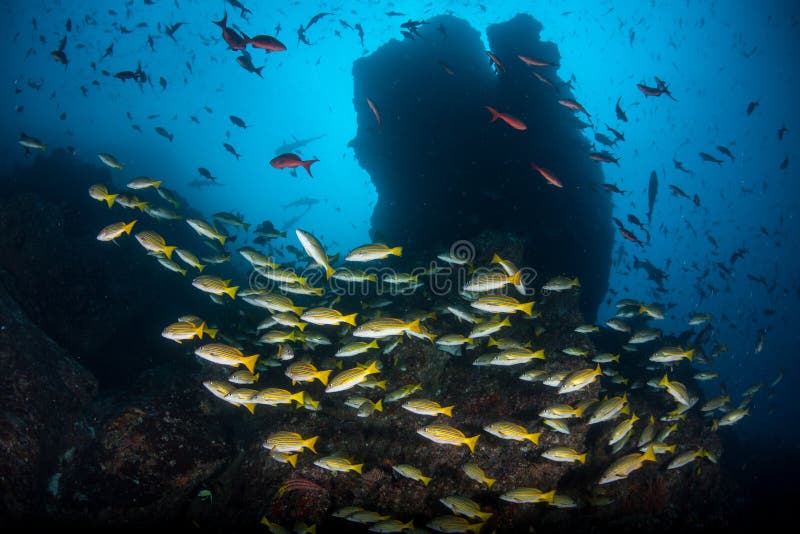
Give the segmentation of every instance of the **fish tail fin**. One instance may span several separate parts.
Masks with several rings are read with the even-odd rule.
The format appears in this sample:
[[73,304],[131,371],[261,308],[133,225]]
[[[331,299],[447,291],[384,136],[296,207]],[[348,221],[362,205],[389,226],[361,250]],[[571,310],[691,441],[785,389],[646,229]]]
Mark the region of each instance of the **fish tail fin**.
[[525,435],[525,439],[527,439],[536,445],[538,445],[539,440],[541,435],[541,432],[538,432],[534,433],[530,433]]
[[115,199],[120,195],[116,194],[108,194],[103,197],[107,204],[110,209],[113,206]]
[[227,240],[227,236],[221,235],[219,235],[217,239],[220,241],[221,245],[225,246],[225,241]]
[[508,283],[512,284],[513,285],[519,285],[521,282],[522,271],[518,270],[517,272],[512,275],[508,277]]
[[669,384],[668,376],[669,375],[665,374],[662,379],[658,382],[658,386],[665,386]]
[[493,107],[489,106],[484,106],[492,115],[492,117],[490,122],[495,122],[500,116],[500,114]]
[[386,380],[381,380],[383,381],[379,381],[375,382],[375,386],[385,391],[386,389]]
[[587,456],[587,453],[585,453],[577,456],[578,461],[582,464],[585,464]]
[[686,352],[684,355],[689,361],[693,361],[694,349],[691,349],[687,351]]
[[320,436],[315,436],[302,441],[304,442],[301,443],[315,454],[317,454],[317,453],[314,447],[319,437]]
[[370,365],[365,369],[364,373],[365,375],[379,373],[380,371],[378,368],[377,364],[377,360],[375,360],[370,363]]
[[358,473],[358,474],[362,474],[363,464],[356,464],[351,466],[351,470],[352,470]]
[[253,415],[254,415],[255,403],[244,403],[243,406]]
[[317,159],[313,159],[309,160],[306,160],[301,162],[301,164],[305,169],[309,175],[309,176],[313,178],[313,174],[311,172],[311,165],[314,163],[320,161]]
[[354,313],[349,315],[345,315],[341,317],[342,321],[353,326],[357,325],[356,324],[356,319],[357,313]]
[[[302,315],[303,311],[306,309],[305,307],[295,306],[291,308],[294,313],[298,316]],[[302,328],[301,331],[303,330]]]
[[264,66],[260,66],[262,67],[254,68],[254,72],[261,78],[263,78],[261,71],[263,70]]
[[421,320],[417,319],[407,325],[407,329],[417,333],[422,333],[421,328],[420,321]]
[[204,331],[206,327],[206,323],[203,321],[201,321],[200,325],[196,328],[194,334],[199,338],[197,339],[202,339],[202,336]]
[[486,477],[485,476],[484,481],[486,484],[488,489],[491,489],[492,485],[496,482],[496,479]]
[[573,410],[573,414],[574,413],[576,417],[581,417],[583,413],[583,407],[578,407]]
[[290,465],[294,468],[296,467],[297,460],[299,455],[298,454],[294,454],[292,455],[287,455],[285,458]]
[[452,406],[442,407],[438,412],[449,417],[452,417],[452,411],[454,407],[454,405]]
[[155,187],[153,188],[158,189],[163,182],[162,180],[157,180],[159,181],[153,181],[152,183],[152,187]]
[[171,259],[172,252],[178,247],[174,246],[164,246],[163,251],[164,255],[169,259]]
[[[131,232],[133,227],[137,221],[138,220],[134,220],[129,223],[123,226],[123,230],[126,234],[130,235]],[[112,205],[113,203],[113,198],[112,200]],[[110,203],[109,206],[110,208]]]
[[328,370],[318,371],[315,376],[316,376],[324,386],[327,386],[330,374],[332,373],[332,370]]
[[474,345],[474,339],[472,338],[465,338],[465,343],[469,345]]
[[464,444],[465,444],[469,447],[470,451],[474,453],[474,450],[477,442],[480,435],[476,435],[472,437],[464,439]]
[[[379,348],[379,346],[376,339],[373,339],[367,346],[366,344],[366,348]],[[354,313],[353,315],[355,315]]]
[[555,490],[551,490],[550,492],[544,493],[542,494],[542,498],[547,502],[551,504],[555,501],[554,500],[556,492]]
[[602,374],[602,370],[599,363],[598,363],[594,371],[595,375],[599,376],[600,375]]
[[420,475],[419,477],[421,482],[425,485],[423,486],[428,486],[428,485],[432,479],[431,477],[427,477]]
[[295,325],[301,332],[305,330],[304,329],[309,325],[306,323],[297,323],[299,324]]
[[499,256],[497,253],[494,253],[490,263],[502,263],[503,260]]
[[200,264],[197,265],[198,271],[202,273],[203,269],[207,266],[206,265]]
[[383,406],[382,399],[379,399],[375,404],[374,402],[374,407],[376,411],[381,412],[383,411]]
[[650,444],[647,449],[645,453],[642,455],[641,460],[644,461],[656,461],[656,457],[654,451],[653,445],[651,444]]
[[242,364],[252,373],[254,373],[255,365],[259,357],[259,354],[255,354],[250,356],[246,357],[241,360]]
[[532,308],[536,302],[532,301],[527,303],[521,304],[517,308],[524,313],[529,316],[532,316]]
[[402,256],[402,252],[403,248],[402,246],[398,246],[398,247],[391,248],[389,251],[390,253],[396,256]]
[[224,292],[229,295],[232,299],[235,299],[236,294],[239,288],[239,286],[231,286],[224,289]]
[[205,327],[204,329],[204,333],[209,337],[214,340],[218,332],[218,329],[211,328]]
[[217,25],[222,28],[226,28],[227,18],[227,12],[225,11],[223,18],[219,21],[213,21],[214,24]]
[[489,340],[487,345],[488,347],[497,346],[498,344],[498,342],[491,336],[489,336]]
[[506,316],[499,324],[503,326],[511,326],[510,320],[508,316]]
[[187,270],[185,269],[179,269],[178,272],[183,276],[185,276],[187,272]]
[[246,232],[250,230],[249,229],[251,225],[250,223],[243,223],[243,227],[244,227]]
[[290,395],[290,400],[294,400],[300,406],[304,404],[304,392],[302,391],[297,392],[297,393]]

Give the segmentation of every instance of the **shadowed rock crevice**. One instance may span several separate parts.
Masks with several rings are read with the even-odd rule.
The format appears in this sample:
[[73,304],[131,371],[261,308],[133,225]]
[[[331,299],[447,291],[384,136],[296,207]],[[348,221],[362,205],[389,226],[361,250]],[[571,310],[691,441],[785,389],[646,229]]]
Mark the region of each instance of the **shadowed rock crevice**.
[[[578,115],[557,103],[559,99],[574,98],[553,67],[531,67],[520,61],[517,54],[558,63],[559,57],[556,45],[538,40],[542,26],[528,15],[519,15],[510,21],[487,28],[488,44],[504,66],[505,73],[494,73],[478,32],[462,19],[446,16],[431,18],[423,33],[425,40],[392,41],[354,64],[355,104],[360,128],[352,144],[361,166],[370,174],[379,196],[372,219],[372,237],[405,246],[408,254],[417,254],[420,261],[447,250],[451,243],[461,239],[474,240],[485,229],[520,235],[526,242],[523,263],[536,269],[543,278],[564,274],[578,276],[583,284],[582,309],[589,319],[593,318],[607,286],[612,243],[611,203],[599,186],[604,181],[601,168],[587,157],[591,147],[582,133]],[[519,132],[500,120],[490,124],[491,114],[484,108],[488,105],[522,119],[529,129]],[[558,190],[531,168],[532,161],[553,171],[565,185]],[[365,99],[370,98],[381,112],[382,124],[379,128]],[[533,76],[534,69],[553,83],[556,88],[547,85]],[[447,35],[435,30],[440,24]]]

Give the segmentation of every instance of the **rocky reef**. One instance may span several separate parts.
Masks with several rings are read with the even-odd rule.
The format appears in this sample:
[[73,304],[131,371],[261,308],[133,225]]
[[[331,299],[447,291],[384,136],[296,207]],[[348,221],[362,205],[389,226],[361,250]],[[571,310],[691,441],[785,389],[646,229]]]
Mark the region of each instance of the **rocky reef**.
[[[369,173],[379,195],[372,219],[372,237],[403,246],[421,258],[435,257],[460,240],[474,241],[481,231],[496,230],[515,235],[526,242],[522,263],[535,269],[543,279],[562,274],[578,276],[583,285],[582,310],[589,320],[593,319],[607,288],[612,243],[611,202],[600,187],[604,177],[600,166],[588,158],[590,147],[580,128],[586,126],[574,112],[557,103],[559,99],[574,99],[570,89],[558,76],[556,67],[532,68],[518,58],[518,54],[557,64],[560,58],[556,44],[540,41],[541,24],[528,15],[519,15],[507,22],[490,26],[485,30],[489,48],[502,64],[493,71],[479,32],[465,21],[449,15],[428,19],[423,39],[392,41],[354,63],[354,103],[358,118],[358,132],[352,142],[359,164]],[[487,105],[525,121],[528,130],[516,131],[500,120],[492,124]],[[551,185],[531,167],[531,161],[554,172],[564,184],[563,190]],[[382,120],[378,126],[366,99],[374,102]],[[535,78],[534,72],[543,76],[552,86]]]

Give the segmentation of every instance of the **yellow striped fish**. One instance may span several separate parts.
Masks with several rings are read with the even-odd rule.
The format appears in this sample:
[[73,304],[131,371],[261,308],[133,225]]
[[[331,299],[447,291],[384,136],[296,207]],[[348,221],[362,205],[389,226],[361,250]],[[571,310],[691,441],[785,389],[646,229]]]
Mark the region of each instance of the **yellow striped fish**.
[[207,265],[202,264],[196,255],[189,251],[185,249],[177,248],[175,251],[176,255],[185,263],[195,268],[201,273],[206,266]]
[[192,285],[201,291],[215,295],[227,294],[231,299],[235,299],[236,293],[239,287],[240,286],[230,286],[231,280],[223,280],[216,276],[206,275],[202,275],[197,277],[192,281]]
[[289,331],[279,330],[271,330],[263,334],[258,340],[263,343],[283,343],[287,341],[295,341],[301,339],[301,334],[297,331],[293,330]]
[[512,275],[507,275],[501,272],[491,272],[483,272],[473,275],[469,282],[464,286],[463,291],[470,292],[485,292],[501,288],[508,284],[514,285],[516,288],[521,282],[521,271],[518,271]]
[[651,444],[644,454],[634,453],[624,456],[610,465],[602,475],[598,483],[602,485],[608,483],[626,478],[632,472],[642,467],[645,461],[657,461]]
[[193,230],[199,235],[206,238],[219,240],[220,244],[224,245],[227,237],[219,232],[212,224],[200,219],[187,219],[186,221]]
[[176,272],[185,277],[187,270],[182,268],[179,264],[172,260],[164,257],[158,257],[157,259],[160,264],[167,269],[171,271]]
[[321,244],[313,235],[300,229],[296,229],[296,234],[305,251],[317,264],[325,269],[326,275],[326,279],[330,279],[334,271],[329,262],[329,258]]
[[401,335],[407,331],[412,331],[418,333],[422,333],[420,326],[420,320],[418,319],[408,322],[395,318],[379,318],[367,322],[359,326],[353,331],[353,335],[357,337],[378,338]]
[[444,516],[439,516],[428,522],[426,526],[436,531],[448,533],[456,533],[471,532],[478,534],[482,528],[484,524],[483,522],[471,524],[467,519],[453,515],[446,515]]
[[485,472],[478,464],[470,462],[466,464],[462,468],[468,478],[478,482],[486,484],[486,485],[489,490],[496,481],[497,480],[488,477]]
[[233,373],[228,377],[228,381],[235,384],[242,385],[247,385],[252,384],[258,381],[260,374],[258,373],[253,374],[246,370],[240,370]]
[[124,234],[130,235],[131,231],[137,220],[134,220],[129,223],[119,222],[111,224],[103,228],[98,234],[96,238],[97,240],[106,242],[114,240]]
[[485,321],[476,325],[468,335],[468,337],[473,339],[481,337],[487,337],[505,327],[510,327],[511,324],[507,316],[501,320],[497,319]]
[[370,348],[379,348],[377,342],[374,338],[371,342],[357,342],[349,343],[343,346],[336,352],[335,357],[343,358],[346,357],[350,357],[367,352]]
[[600,365],[598,364],[595,369],[588,368],[575,371],[566,376],[562,381],[558,391],[559,394],[564,394],[574,392],[584,388],[594,382],[595,378],[601,375],[602,371]]
[[345,257],[345,261],[362,262],[371,261],[385,258],[390,255],[401,256],[402,254],[402,247],[397,247],[391,248],[383,244],[375,243],[377,244],[369,244],[358,247],[354,249]]
[[543,492],[537,488],[529,487],[518,487],[505,493],[500,496],[501,500],[514,503],[533,503],[546,502],[552,504],[555,496],[555,490],[548,492]]
[[454,406],[443,407],[437,402],[425,399],[413,399],[403,404],[402,407],[410,412],[422,415],[436,416],[438,414],[442,414],[452,418],[452,410]]
[[211,343],[198,348],[193,352],[198,356],[212,362],[234,367],[244,365],[251,373],[254,372],[255,364],[259,357],[259,354],[254,354],[250,356],[246,356],[239,350],[231,346],[219,343]]
[[279,452],[300,452],[306,447],[316,455],[315,445],[319,437],[318,435],[307,439],[302,438],[300,434],[288,431],[279,431],[271,434],[267,437],[262,446],[269,450],[275,450]]
[[479,504],[469,498],[457,495],[452,495],[438,500],[454,513],[471,519],[479,519],[486,522],[493,514],[486,512],[482,512]]
[[526,439],[537,445],[542,432],[531,433],[523,426],[507,421],[500,421],[491,424],[484,427],[484,430],[493,435],[502,439],[521,441]]
[[576,461],[582,464],[585,464],[587,453],[581,454],[574,449],[562,446],[556,446],[558,447],[553,447],[543,452],[541,456],[547,459],[558,462],[571,462]]
[[300,318],[306,322],[318,325],[339,325],[342,321],[355,327],[357,314],[344,315],[337,310],[331,308],[317,307],[305,311]]
[[349,389],[362,382],[366,379],[368,375],[380,373],[380,371],[377,366],[377,361],[372,361],[368,366],[364,367],[358,366],[341,372],[332,379],[326,388],[326,393],[330,393],[342,391]]
[[143,189],[151,187],[157,190],[162,183],[162,180],[155,180],[149,177],[145,176],[140,176],[130,181],[127,185],[128,188],[133,189]]
[[98,201],[105,201],[110,209],[113,206],[115,199],[120,195],[116,194],[109,194],[109,193],[105,185],[101,184],[93,184],[88,190],[90,197]]
[[402,476],[413,480],[422,482],[426,487],[433,478],[424,476],[419,468],[412,466],[408,464],[401,464],[392,466],[393,470]]
[[227,400],[228,395],[238,388],[236,386],[227,382],[215,380],[210,380],[202,382],[204,386],[213,394],[218,398],[223,400]]
[[254,295],[248,299],[248,303],[252,304],[258,307],[264,308],[274,313],[281,312],[292,312],[299,316],[300,316],[306,308],[296,306],[291,299],[286,296],[268,293],[264,293],[262,294]]
[[304,392],[300,391],[294,394],[287,390],[276,388],[267,388],[257,392],[253,399],[254,403],[274,406],[282,404],[289,404],[294,400],[301,407],[304,403]]
[[314,465],[333,472],[341,472],[354,471],[362,475],[363,464],[355,464],[348,458],[340,456],[327,456],[314,461]]
[[154,252],[161,253],[169,259],[171,258],[172,252],[178,247],[172,246],[167,246],[163,237],[158,233],[151,231],[143,231],[136,234],[135,237],[137,240],[144,248],[150,252]]
[[472,453],[480,435],[476,435],[468,439],[460,430],[448,425],[430,425],[417,430],[417,433],[430,440],[440,444],[446,444],[460,446],[466,444]]
[[293,385],[297,382],[312,382],[316,379],[320,381],[323,385],[327,385],[332,370],[318,370],[312,362],[308,360],[300,360],[288,366],[285,371],[285,375],[291,379]]
[[500,295],[485,295],[470,303],[471,307],[490,313],[514,313],[517,311],[521,311],[530,317],[532,314],[532,308],[535,304],[534,301],[522,303],[515,298],[510,296]]
[[283,283],[298,284],[302,286],[306,286],[307,278],[298,276],[294,271],[289,269],[277,268],[273,268],[271,269],[259,269],[258,272],[270,280]]
[[168,325],[162,332],[162,337],[180,343],[184,341],[193,339],[195,336],[201,339],[204,333],[214,340],[217,333],[217,329],[207,328],[205,322],[201,321],[199,325],[189,322],[178,322]]

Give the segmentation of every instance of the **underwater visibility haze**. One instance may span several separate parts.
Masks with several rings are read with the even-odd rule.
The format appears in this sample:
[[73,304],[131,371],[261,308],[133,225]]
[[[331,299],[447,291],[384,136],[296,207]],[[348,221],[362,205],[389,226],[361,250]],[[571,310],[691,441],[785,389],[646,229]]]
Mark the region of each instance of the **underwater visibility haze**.
[[0,193],[0,526],[155,527],[218,531],[658,532],[763,529],[791,515],[798,475],[798,419],[800,284],[797,72],[800,11],[794,2],[659,1],[633,2],[437,2],[201,0],[30,1],[0,3],[4,29]]

